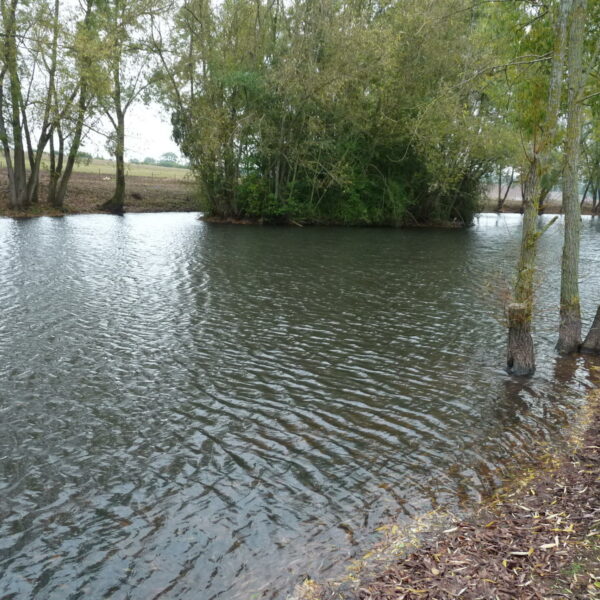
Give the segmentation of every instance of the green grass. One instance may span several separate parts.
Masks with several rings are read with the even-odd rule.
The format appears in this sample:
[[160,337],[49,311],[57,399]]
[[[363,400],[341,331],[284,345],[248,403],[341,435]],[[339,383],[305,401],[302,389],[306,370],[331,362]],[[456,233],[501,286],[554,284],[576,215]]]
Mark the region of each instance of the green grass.
[[[189,169],[169,167],[165,167],[154,165],[136,164],[126,163],[126,175],[133,176],[151,177],[159,179],[186,180],[190,181],[193,177]],[[79,173],[94,173],[100,175],[114,175],[115,171],[114,161],[103,159],[93,159],[89,165],[81,163],[74,166],[74,172]],[[0,157],[0,168],[4,168],[6,165],[3,157]],[[43,169],[47,169],[47,159],[44,157]]]

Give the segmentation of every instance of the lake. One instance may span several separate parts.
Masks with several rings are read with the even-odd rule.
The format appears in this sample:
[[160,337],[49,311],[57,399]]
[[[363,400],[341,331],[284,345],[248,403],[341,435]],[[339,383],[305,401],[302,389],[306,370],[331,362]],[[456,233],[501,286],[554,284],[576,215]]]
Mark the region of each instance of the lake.
[[[342,573],[344,560],[358,555],[377,539],[374,529],[391,519],[408,519],[440,506],[460,511],[498,483],[498,470],[540,439],[558,443],[591,382],[583,360],[557,361],[553,348],[557,333],[562,222],[541,238],[536,335],[538,370],[534,378],[522,382],[504,374],[505,334],[502,306],[514,272],[520,237],[520,215],[484,215],[468,230],[420,230],[251,227],[205,224],[196,214],[91,215],[23,220],[0,219],[0,593],[1,599],[213,600],[283,599],[303,577],[326,578]],[[584,218],[581,277],[586,331],[600,299],[600,219]]]

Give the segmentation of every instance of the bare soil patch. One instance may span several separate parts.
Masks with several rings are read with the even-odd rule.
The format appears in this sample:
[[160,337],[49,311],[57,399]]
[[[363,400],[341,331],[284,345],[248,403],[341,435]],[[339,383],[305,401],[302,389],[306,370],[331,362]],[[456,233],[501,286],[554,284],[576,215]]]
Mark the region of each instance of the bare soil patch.
[[[7,209],[7,178],[5,169],[0,169],[0,214],[7,216],[29,216],[96,213],[104,212],[98,208],[112,196],[115,183],[113,177],[91,173],[73,173],[71,178],[63,212],[46,205],[48,178],[46,173],[42,174],[39,198],[40,202],[25,213],[16,213]],[[137,176],[126,176],[127,190],[125,212],[199,211],[193,183],[187,181]]]

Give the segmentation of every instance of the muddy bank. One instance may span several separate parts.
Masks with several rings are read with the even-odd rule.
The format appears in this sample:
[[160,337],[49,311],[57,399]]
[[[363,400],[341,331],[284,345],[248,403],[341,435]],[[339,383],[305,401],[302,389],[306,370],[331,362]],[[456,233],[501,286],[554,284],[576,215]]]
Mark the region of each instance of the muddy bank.
[[527,470],[475,511],[472,518],[451,522],[446,515],[417,524],[410,533],[393,531],[395,526],[386,529],[386,540],[356,564],[345,582],[323,584],[307,580],[297,591],[295,598],[303,600],[385,600],[500,599],[600,598],[600,390],[592,391],[579,429],[566,447],[557,454],[540,455],[535,467]]

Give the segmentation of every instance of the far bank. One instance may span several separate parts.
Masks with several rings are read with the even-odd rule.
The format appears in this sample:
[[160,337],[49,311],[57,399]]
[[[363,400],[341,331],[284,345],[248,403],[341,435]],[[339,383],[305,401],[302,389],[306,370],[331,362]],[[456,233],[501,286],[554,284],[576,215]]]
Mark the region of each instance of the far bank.
[[[0,216],[22,218],[42,216],[61,216],[71,214],[92,214],[105,212],[99,207],[110,198],[114,190],[114,177],[103,170],[97,172],[74,172],[71,178],[64,208],[60,210],[48,205],[45,199],[48,180],[47,174],[42,172],[39,202],[25,211],[17,211],[7,208],[7,178],[5,169],[0,169]],[[126,182],[127,188],[124,212],[129,213],[152,212],[196,212],[202,210],[196,183],[191,178],[182,176],[172,177],[164,176],[157,168],[157,173],[127,175]],[[208,222],[247,225],[277,224],[293,226],[328,225],[361,225],[359,223],[314,222],[309,220],[281,218],[277,223],[263,219],[242,217],[236,218],[226,218],[208,215],[203,218]],[[500,213],[517,214],[522,212],[522,199],[514,192],[505,202]],[[480,204],[479,213],[489,213],[496,212],[497,204],[496,191],[491,188]],[[544,208],[544,214],[562,214],[562,202],[560,196],[550,195]],[[402,223],[402,226],[441,227],[457,228],[464,225],[459,222]],[[582,206],[582,215],[592,215],[592,203],[586,201]]]
[[[5,169],[0,169],[0,215],[10,217],[59,216],[69,214],[87,214],[103,212],[99,207],[111,197],[115,187],[114,177],[103,172],[74,172],[70,181],[64,208],[60,210],[48,205],[46,201],[46,193],[48,182],[48,175],[42,172],[39,199],[39,203],[35,204],[25,211],[15,211],[7,208],[7,177]],[[150,173],[146,175],[127,175],[126,180],[127,189],[125,207],[125,212],[175,212],[198,211],[198,205],[194,184],[187,179],[162,177]]]

